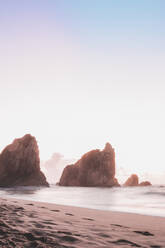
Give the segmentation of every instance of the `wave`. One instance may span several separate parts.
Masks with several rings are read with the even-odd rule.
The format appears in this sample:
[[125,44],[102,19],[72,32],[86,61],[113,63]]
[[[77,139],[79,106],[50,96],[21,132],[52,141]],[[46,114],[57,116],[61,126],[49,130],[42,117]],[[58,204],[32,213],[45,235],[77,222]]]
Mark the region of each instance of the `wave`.
[[161,196],[165,196],[165,192],[145,192],[144,195],[152,195]]
[[22,187],[4,188],[0,188],[0,197],[10,197],[19,199],[30,200],[66,205],[82,207],[95,209],[106,210],[111,210],[116,211],[138,213],[165,217],[164,209],[165,203],[165,186],[159,185],[161,186],[139,187],[128,187],[106,188],[72,187],[61,187],[56,185],[52,185],[48,188],[42,187]]

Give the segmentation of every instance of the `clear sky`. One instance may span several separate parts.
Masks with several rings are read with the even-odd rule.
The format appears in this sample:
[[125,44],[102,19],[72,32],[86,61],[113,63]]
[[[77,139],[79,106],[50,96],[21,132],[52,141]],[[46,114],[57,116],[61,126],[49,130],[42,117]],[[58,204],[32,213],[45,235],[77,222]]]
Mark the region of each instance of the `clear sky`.
[[98,148],[102,149],[108,140],[116,150],[117,166],[127,168],[130,172],[149,171],[156,171],[165,172],[165,24],[165,0],[158,0],[67,0],[0,0],[0,111],[1,115],[0,132],[0,151],[16,137],[20,137],[29,132],[36,137],[39,143],[41,159],[45,160],[49,158],[53,152],[59,152],[68,158],[78,158],[84,153],[92,149]]

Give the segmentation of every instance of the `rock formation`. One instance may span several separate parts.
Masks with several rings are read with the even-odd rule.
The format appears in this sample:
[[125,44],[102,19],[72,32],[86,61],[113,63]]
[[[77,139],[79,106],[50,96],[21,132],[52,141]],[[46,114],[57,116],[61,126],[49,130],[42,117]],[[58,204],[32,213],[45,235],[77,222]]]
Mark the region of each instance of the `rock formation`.
[[48,186],[48,184],[44,175],[41,171],[40,168],[40,163],[38,146],[35,137],[33,137],[29,134],[28,134],[23,137],[19,139],[15,139],[12,144],[8,145],[2,152],[0,155],[0,185],[1,187],[24,186]]
[[128,187],[131,186],[149,186],[152,184],[148,181],[141,182],[139,185],[139,179],[137,175],[136,174],[132,174],[127,180],[124,184],[124,186]]
[[148,181],[144,181],[140,183],[139,186],[151,186],[152,184]]
[[124,184],[124,186],[138,186],[139,182],[139,179],[137,175],[136,174],[132,174],[127,180]]
[[89,152],[82,156],[83,157],[74,164],[66,166],[64,170],[60,179],[59,185],[64,186],[80,186],[97,187],[95,186],[102,187],[106,187],[119,186],[119,184],[116,178],[115,177],[115,154],[114,150],[111,145],[107,143],[103,151],[98,150],[93,150]]

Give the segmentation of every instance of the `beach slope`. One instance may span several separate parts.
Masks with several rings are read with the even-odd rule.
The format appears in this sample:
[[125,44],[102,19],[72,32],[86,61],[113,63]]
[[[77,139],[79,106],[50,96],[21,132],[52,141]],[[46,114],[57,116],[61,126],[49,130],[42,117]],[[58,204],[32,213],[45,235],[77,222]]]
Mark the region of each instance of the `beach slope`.
[[30,248],[35,247],[49,247],[47,248],[55,247],[59,248],[68,247],[99,247],[103,248],[116,247],[165,247],[165,218],[117,212],[96,210],[76,207],[58,205],[45,203],[5,198],[0,198],[0,247],[8,248],[13,247],[23,248],[28,247]]

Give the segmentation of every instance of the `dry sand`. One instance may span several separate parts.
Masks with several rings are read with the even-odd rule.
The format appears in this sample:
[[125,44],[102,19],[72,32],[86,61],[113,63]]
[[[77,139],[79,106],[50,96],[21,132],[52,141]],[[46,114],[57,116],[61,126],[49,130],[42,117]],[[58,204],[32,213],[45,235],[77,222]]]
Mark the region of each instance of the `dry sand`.
[[104,248],[119,247],[153,247],[151,248],[165,247],[165,218],[148,216],[135,214],[124,213],[108,211],[93,210],[89,209],[51,204],[46,203],[32,202],[8,198],[0,198],[0,246],[5,248],[12,247],[30,248],[35,247],[58,247],[79,247],[83,248],[94,247]]

